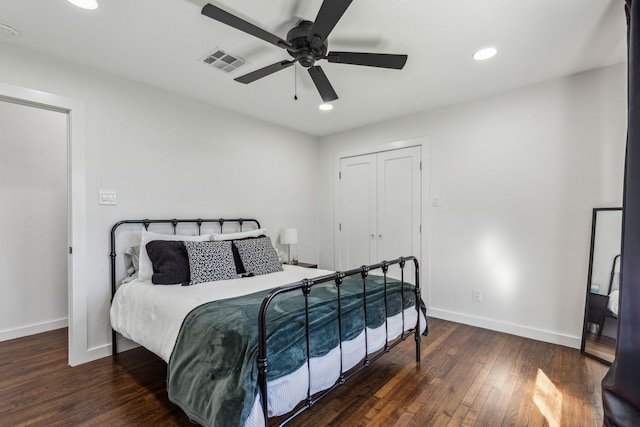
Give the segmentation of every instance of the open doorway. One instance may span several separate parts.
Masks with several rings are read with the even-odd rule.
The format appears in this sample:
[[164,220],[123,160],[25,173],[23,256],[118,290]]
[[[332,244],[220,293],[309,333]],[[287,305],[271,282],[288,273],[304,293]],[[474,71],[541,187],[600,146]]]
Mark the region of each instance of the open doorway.
[[67,260],[69,211],[69,166],[68,162],[69,120],[68,111],[22,101],[0,98],[0,145],[2,152],[0,159],[0,197],[3,206],[0,210],[0,223],[4,224],[4,245],[0,245],[0,287],[3,297],[0,301],[0,340],[7,340],[61,328],[68,327],[68,264]]
[[[86,266],[87,241],[86,224],[87,220],[86,189],[86,143],[85,139],[86,125],[85,104],[80,101],[41,91],[23,87],[0,83],[0,101],[67,114],[67,139],[66,143],[67,163],[67,193],[66,218],[67,242],[64,252],[67,257],[65,264],[67,273],[68,334],[69,364],[73,366],[107,355],[109,349],[88,349],[87,325]],[[39,260],[34,257],[28,265],[30,269],[38,269]],[[43,224],[33,223],[31,228],[37,232]],[[3,239],[7,247],[14,243]],[[4,231],[13,224],[4,224]],[[46,216],[49,212],[41,212],[40,216]],[[4,132],[0,131],[0,142]],[[39,244],[35,239],[31,244]],[[20,286],[18,282],[13,286]],[[30,303],[26,300],[25,305]],[[47,299],[39,295],[43,299]]]

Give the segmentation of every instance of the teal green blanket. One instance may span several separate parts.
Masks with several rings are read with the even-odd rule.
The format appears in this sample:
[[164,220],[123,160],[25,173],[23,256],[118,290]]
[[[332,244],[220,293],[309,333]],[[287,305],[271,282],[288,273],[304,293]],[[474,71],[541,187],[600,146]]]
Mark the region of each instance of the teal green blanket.
[[[192,420],[206,426],[243,426],[251,410],[258,391],[257,342],[259,309],[267,290],[249,295],[205,304],[193,310],[185,319],[169,362],[167,384],[169,399],[181,407]],[[267,357],[269,362],[268,379],[272,380],[291,373],[306,363],[305,317],[304,298],[301,291],[293,291],[276,297],[270,304],[267,314]],[[337,291],[334,281],[313,286],[309,297],[310,311],[310,345],[312,357],[321,357],[339,345],[337,310]],[[345,278],[341,292],[343,340],[354,339],[364,329],[364,314],[362,280],[359,276]],[[367,327],[374,328],[383,325],[385,320],[383,277],[370,275],[367,281]],[[388,316],[400,313],[402,302],[400,283],[388,278],[387,296]],[[414,286],[404,284],[404,308],[415,306]],[[426,314],[426,310],[421,300],[422,311]]]

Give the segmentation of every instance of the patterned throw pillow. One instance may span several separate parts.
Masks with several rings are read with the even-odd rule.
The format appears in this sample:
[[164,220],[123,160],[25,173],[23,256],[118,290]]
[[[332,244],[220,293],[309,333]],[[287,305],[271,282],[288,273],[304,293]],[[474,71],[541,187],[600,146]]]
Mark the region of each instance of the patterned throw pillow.
[[234,241],[239,253],[246,272],[256,275],[261,275],[279,271],[283,271],[282,266],[279,260],[276,252],[269,237],[262,237],[260,238]]
[[184,244],[188,254],[191,279],[191,285],[200,283],[232,279],[237,277],[236,269],[231,248],[231,242],[227,241],[212,242],[214,241],[199,242],[185,241]]

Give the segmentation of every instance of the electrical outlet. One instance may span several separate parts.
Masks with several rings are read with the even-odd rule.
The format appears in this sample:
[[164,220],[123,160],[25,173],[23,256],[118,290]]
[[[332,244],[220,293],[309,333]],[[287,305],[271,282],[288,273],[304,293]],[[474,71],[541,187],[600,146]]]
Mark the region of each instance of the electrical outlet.
[[473,289],[472,292],[472,300],[475,302],[482,302],[483,298],[482,291],[477,289]]

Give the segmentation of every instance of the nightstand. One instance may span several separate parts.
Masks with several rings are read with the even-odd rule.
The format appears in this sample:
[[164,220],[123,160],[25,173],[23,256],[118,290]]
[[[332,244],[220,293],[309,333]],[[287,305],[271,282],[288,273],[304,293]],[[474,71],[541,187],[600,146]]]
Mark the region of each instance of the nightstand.
[[285,264],[296,265],[301,267],[310,268],[318,268],[318,265],[316,264],[300,262],[299,262],[295,264],[291,263],[283,263]]
[[595,293],[590,293],[589,296],[587,318],[587,322],[595,324],[598,326],[598,336],[602,333],[607,313],[608,296]]

